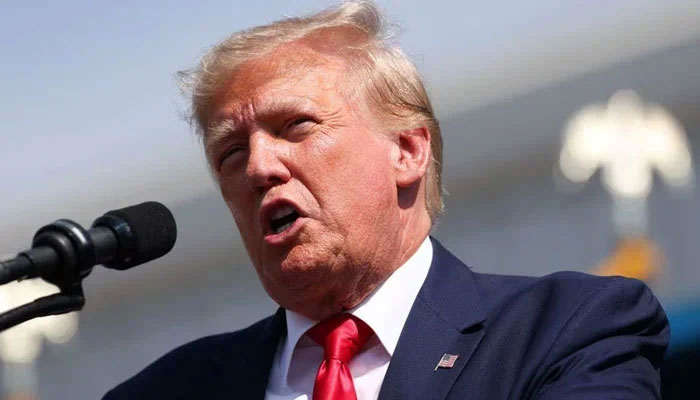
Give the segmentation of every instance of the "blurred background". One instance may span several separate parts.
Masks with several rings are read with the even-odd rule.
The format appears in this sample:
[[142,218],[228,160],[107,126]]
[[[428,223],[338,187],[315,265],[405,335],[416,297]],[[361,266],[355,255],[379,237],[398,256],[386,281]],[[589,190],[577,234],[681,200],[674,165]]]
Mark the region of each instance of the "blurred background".
[[[516,0],[502,2],[385,0],[377,3],[404,30],[398,41],[415,60],[425,78],[444,132],[447,211],[433,234],[476,271],[509,274],[541,275],[564,269],[644,278],[658,296],[671,319],[672,341],[663,372],[665,398],[691,398],[697,395],[700,363],[700,200],[695,169],[700,154],[700,5],[697,0],[543,0],[536,3]],[[334,1],[147,1],[96,2],[75,0],[34,2],[5,0],[0,5],[0,255],[10,256],[29,247],[36,229],[59,218],[71,218],[87,226],[106,211],[149,200],[165,202],[177,217],[179,236],[174,250],[162,259],[126,272],[96,268],[84,284],[88,304],[82,312],[21,325],[0,335],[0,397],[7,399],[95,399],[172,348],[198,337],[242,328],[274,311],[276,306],[266,297],[250,265],[233,222],[206,169],[197,138],[181,116],[186,107],[173,77],[177,70],[193,67],[204,50],[234,31],[287,16],[316,11]],[[38,297],[47,287],[25,282],[0,287],[0,310]]]

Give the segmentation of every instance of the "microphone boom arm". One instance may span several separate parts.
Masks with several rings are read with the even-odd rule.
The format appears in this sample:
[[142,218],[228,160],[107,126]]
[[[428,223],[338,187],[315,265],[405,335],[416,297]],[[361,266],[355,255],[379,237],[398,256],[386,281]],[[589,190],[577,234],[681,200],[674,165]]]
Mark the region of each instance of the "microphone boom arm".
[[63,289],[58,293],[39,298],[33,301],[0,314],[0,332],[27,321],[36,318],[67,313],[81,310],[85,304],[85,299],[81,283],[74,287]]

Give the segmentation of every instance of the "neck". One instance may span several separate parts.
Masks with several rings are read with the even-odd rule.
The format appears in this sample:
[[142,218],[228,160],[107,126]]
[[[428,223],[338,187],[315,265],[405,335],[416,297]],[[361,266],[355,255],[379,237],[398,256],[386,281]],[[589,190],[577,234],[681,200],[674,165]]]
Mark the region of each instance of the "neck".
[[428,235],[432,225],[429,215],[425,209],[419,211],[414,208],[407,208],[400,211],[393,233],[385,236],[373,244],[374,250],[369,258],[364,258],[345,264],[349,260],[343,260],[344,266],[337,269],[339,275],[325,283],[327,290],[322,290],[319,297],[305,298],[303,302],[295,304],[291,309],[313,320],[323,320],[335,314],[354,308],[375,291],[378,286],[382,283],[407,261],[418,249]]
[[377,263],[371,268],[364,267],[364,272],[346,300],[342,302],[342,311],[352,309],[363,301],[382,283],[407,261],[418,249],[428,235],[432,225],[429,215],[427,211],[419,212],[412,210],[405,211],[411,211],[402,216],[397,233],[396,238],[387,243],[387,247],[391,247],[392,251],[387,253],[389,257]]
[[432,227],[432,222],[429,215],[426,210],[422,211],[408,216],[405,221],[401,232],[398,262],[391,272],[392,273],[406,262],[418,249],[425,239],[429,234]]

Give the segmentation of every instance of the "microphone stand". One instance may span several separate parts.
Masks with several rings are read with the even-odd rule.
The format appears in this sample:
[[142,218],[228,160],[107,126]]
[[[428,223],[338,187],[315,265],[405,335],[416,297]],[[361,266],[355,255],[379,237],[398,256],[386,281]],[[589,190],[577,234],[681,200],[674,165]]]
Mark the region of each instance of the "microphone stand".
[[39,229],[32,240],[32,249],[21,253],[15,259],[0,262],[0,285],[13,281],[36,277],[40,277],[59,288],[60,292],[40,298],[0,314],[0,332],[35,318],[66,313],[81,310],[86,303],[81,282],[90,272],[98,257],[87,231],[78,224],[70,220],[62,219]]
[[36,318],[67,313],[81,310],[85,304],[85,298],[83,292],[82,286],[79,282],[74,288],[63,289],[58,293],[39,298],[33,301],[0,314],[0,332],[27,321]]
[[32,240],[32,249],[19,253],[16,258],[0,262],[0,285],[15,281],[39,277],[59,288],[59,293],[39,298],[32,302],[0,314],[0,332],[16,325],[34,318],[66,313],[82,309],[85,303],[82,282],[90,273],[95,265],[101,264],[108,268],[124,270],[160,257],[172,249],[175,243],[177,229],[172,213],[161,203],[151,201],[108,212],[94,221],[89,231],[69,219],[60,219],[39,229]]

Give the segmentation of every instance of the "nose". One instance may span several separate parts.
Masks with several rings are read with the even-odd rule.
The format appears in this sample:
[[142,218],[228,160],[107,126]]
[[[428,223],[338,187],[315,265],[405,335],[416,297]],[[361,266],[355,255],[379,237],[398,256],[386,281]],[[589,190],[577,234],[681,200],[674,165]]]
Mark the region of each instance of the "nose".
[[261,131],[253,133],[249,139],[249,154],[246,169],[246,178],[253,189],[267,189],[273,186],[287,182],[290,178],[291,174],[284,162],[287,150],[283,143],[277,138],[266,132]]

